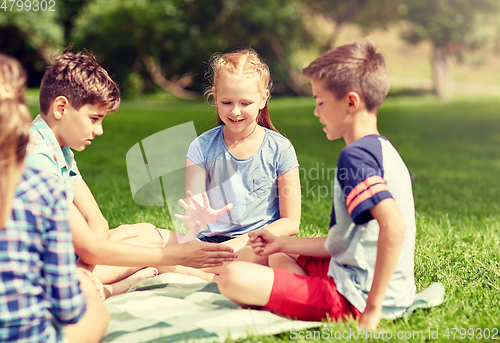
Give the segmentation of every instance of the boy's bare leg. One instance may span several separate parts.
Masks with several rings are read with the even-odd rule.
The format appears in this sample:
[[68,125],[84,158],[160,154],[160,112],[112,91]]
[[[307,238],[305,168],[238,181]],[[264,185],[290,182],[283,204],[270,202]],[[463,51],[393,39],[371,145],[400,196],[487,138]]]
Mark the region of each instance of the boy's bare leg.
[[157,246],[158,242],[163,242],[163,246],[167,245],[178,244],[177,235],[175,231],[157,228],[153,225],[148,223],[140,223],[136,224],[125,224],[109,231],[109,239],[117,241],[125,241],[129,239],[135,239],[139,244],[137,245],[150,246]]
[[[161,266],[157,267],[160,274],[168,272],[178,273],[182,274],[195,276],[203,279],[210,282],[216,281],[217,277],[221,271],[224,266],[219,267],[207,268],[202,268],[200,269],[176,265],[178,266]],[[259,256],[254,254],[250,246],[245,246],[236,252],[238,255],[236,261],[243,261],[255,263],[262,265],[267,266],[268,262],[268,256]]]
[[[175,265],[177,266],[164,266],[158,267],[158,270],[160,274],[169,272],[195,276],[207,281],[211,282],[214,281],[214,276],[215,278],[216,274],[209,272],[205,272],[204,269],[200,269],[179,265]],[[207,269],[211,269],[209,268],[204,268]]]
[[268,256],[269,267],[264,266],[257,264],[237,261],[226,264],[215,279],[218,283],[219,289],[221,293],[241,305],[262,306],[268,304],[274,280],[274,272],[272,268],[276,268],[283,269],[298,275],[306,275],[305,271],[296,261],[299,255],[289,255],[282,253],[279,253]]
[[[104,283],[104,287],[106,298],[110,296],[121,294],[127,291],[132,285],[141,280],[156,276],[158,272],[157,268],[126,267],[102,265],[92,266],[85,263],[79,259],[78,266],[90,271],[101,281]],[[169,235],[170,231],[166,230],[162,230],[162,232],[151,224],[145,223],[124,225],[110,231],[110,240],[121,241],[128,244],[144,246],[159,247],[163,247],[168,242],[169,236],[175,237],[175,235]]]
[[126,291],[136,283],[144,279],[154,277],[158,275],[158,269],[151,267],[147,267],[137,271],[131,275],[119,281],[112,283],[103,285],[106,298],[108,297],[125,293]]
[[[103,283],[105,298],[115,295],[123,294],[133,285],[138,282],[144,279],[153,277],[158,275],[158,270],[153,267],[147,267],[137,270],[133,270],[131,274],[124,278],[120,280],[113,282]],[[102,280],[92,271],[98,266],[93,266],[86,264],[79,259],[77,266],[90,272],[102,282]],[[109,266],[109,271],[114,272],[117,270],[114,270],[122,267],[117,267]],[[106,268],[101,268],[100,271],[102,272]]]
[[268,266],[269,264],[268,260],[268,256],[260,256],[255,254],[250,246],[245,246],[239,250],[238,251],[238,256],[237,261],[244,261],[259,264],[264,266]]
[[[159,274],[166,273],[168,272],[194,276],[198,277],[202,279],[210,282],[214,281],[215,274],[210,272],[206,272],[201,269],[195,268],[179,265],[173,266],[157,266]],[[179,239],[183,238],[183,234],[175,231],[163,230],[162,235],[166,237],[167,245],[178,244]],[[163,231],[167,231],[168,235],[165,235]]]
[[[235,261],[249,262],[265,266],[268,266],[268,256],[259,256],[255,254],[250,246],[245,246],[236,252],[238,256]],[[200,269],[207,274],[219,275],[223,267],[229,263],[225,263],[222,267],[204,268]],[[233,262],[228,262],[231,263]]]
[[217,280],[219,289],[222,294],[241,305],[258,306],[265,306],[269,301],[274,281],[274,272],[272,268],[248,262],[240,262],[236,261],[228,264],[224,267]]
[[[162,247],[169,244],[176,244],[177,240],[176,239],[175,234],[169,234],[174,232],[173,231],[158,229],[151,224],[145,223],[138,223],[140,224],[124,225],[110,231],[110,240],[121,241],[128,244],[150,247]],[[101,265],[97,265],[90,270],[105,284],[110,284],[124,279],[130,276],[142,268],[140,267],[128,267]]]
[[304,270],[301,266],[297,264],[296,260],[298,257],[298,255],[290,255],[282,253],[277,253],[269,256],[269,267],[274,268],[283,269],[288,271],[297,275],[307,275]]

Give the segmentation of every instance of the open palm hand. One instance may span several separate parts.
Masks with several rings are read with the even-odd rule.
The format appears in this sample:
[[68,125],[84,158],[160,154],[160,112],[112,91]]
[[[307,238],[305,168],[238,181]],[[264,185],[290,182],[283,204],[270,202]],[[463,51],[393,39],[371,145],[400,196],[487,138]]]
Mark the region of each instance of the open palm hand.
[[216,221],[224,214],[230,211],[232,207],[231,203],[220,209],[212,209],[206,192],[201,192],[203,203],[201,204],[195,198],[191,191],[187,190],[186,193],[186,199],[179,199],[179,203],[185,210],[184,215],[176,214],[173,216],[176,218],[184,221],[188,229],[200,231],[202,229],[207,225]]

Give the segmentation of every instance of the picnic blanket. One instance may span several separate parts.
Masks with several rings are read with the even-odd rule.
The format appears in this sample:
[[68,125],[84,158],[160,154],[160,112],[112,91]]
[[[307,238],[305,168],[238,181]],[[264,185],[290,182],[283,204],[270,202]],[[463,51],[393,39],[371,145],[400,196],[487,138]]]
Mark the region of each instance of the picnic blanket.
[[[112,318],[102,342],[124,343],[181,342],[223,342],[229,338],[235,340],[251,336],[270,335],[321,326],[323,322],[311,322],[292,320],[265,311],[244,309],[220,294],[216,282],[207,282],[197,277],[172,273],[166,273],[153,278],[142,280],[131,288],[127,293],[109,298],[104,302]],[[416,309],[437,306],[444,301],[444,287],[439,283],[434,283],[417,295],[413,304],[403,316],[409,315]]]
[[106,333],[101,342],[125,343],[174,342],[224,342],[227,338],[236,339],[245,338],[251,335],[273,335],[293,329],[300,330],[322,325],[322,322],[306,322],[287,319],[266,311],[244,309],[220,294],[216,283],[208,282],[196,277],[172,273],[165,273],[154,278],[143,280],[132,287],[127,293],[109,298],[104,302],[111,316],[111,320]]

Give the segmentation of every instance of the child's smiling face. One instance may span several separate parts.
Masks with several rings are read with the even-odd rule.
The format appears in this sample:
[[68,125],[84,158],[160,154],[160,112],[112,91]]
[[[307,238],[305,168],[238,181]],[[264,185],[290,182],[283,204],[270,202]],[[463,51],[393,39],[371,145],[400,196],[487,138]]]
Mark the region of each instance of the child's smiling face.
[[219,78],[216,88],[212,88],[215,100],[215,105],[218,109],[218,113],[220,118],[231,132],[245,134],[250,133],[255,127],[260,110],[265,107],[269,94],[268,90],[263,92],[259,90],[258,82],[256,77],[235,76],[223,75]]

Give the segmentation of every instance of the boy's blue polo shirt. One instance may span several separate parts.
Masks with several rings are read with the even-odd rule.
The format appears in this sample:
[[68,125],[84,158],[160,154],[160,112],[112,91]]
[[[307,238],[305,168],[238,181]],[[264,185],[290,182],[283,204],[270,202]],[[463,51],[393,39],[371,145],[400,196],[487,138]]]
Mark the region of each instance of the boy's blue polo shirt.
[[370,209],[386,198],[394,198],[406,224],[406,229],[399,258],[382,303],[382,317],[388,319],[398,317],[413,303],[416,289],[414,278],[414,257],[416,230],[414,203],[410,176],[405,164],[396,150],[385,137],[370,134],[346,146],[340,153],[337,165],[330,229],[324,246],[332,256],[328,275],[334,279],[339,292],[362,313],[365,309],[367,297],[372,285],[375,269],[379,231],[378,221],[371,216]]
[[75,186],[77,181],[82,178],[77,166],[72,150],[67,146],[61,147],[49,125],[44,120],[40,114],[33,120],[30,132],[30,137],[27,149],[26,165],[32,169],[46,171],[58,177],[64,182],[66,194],[69,201],[73,201],[75,192]]

